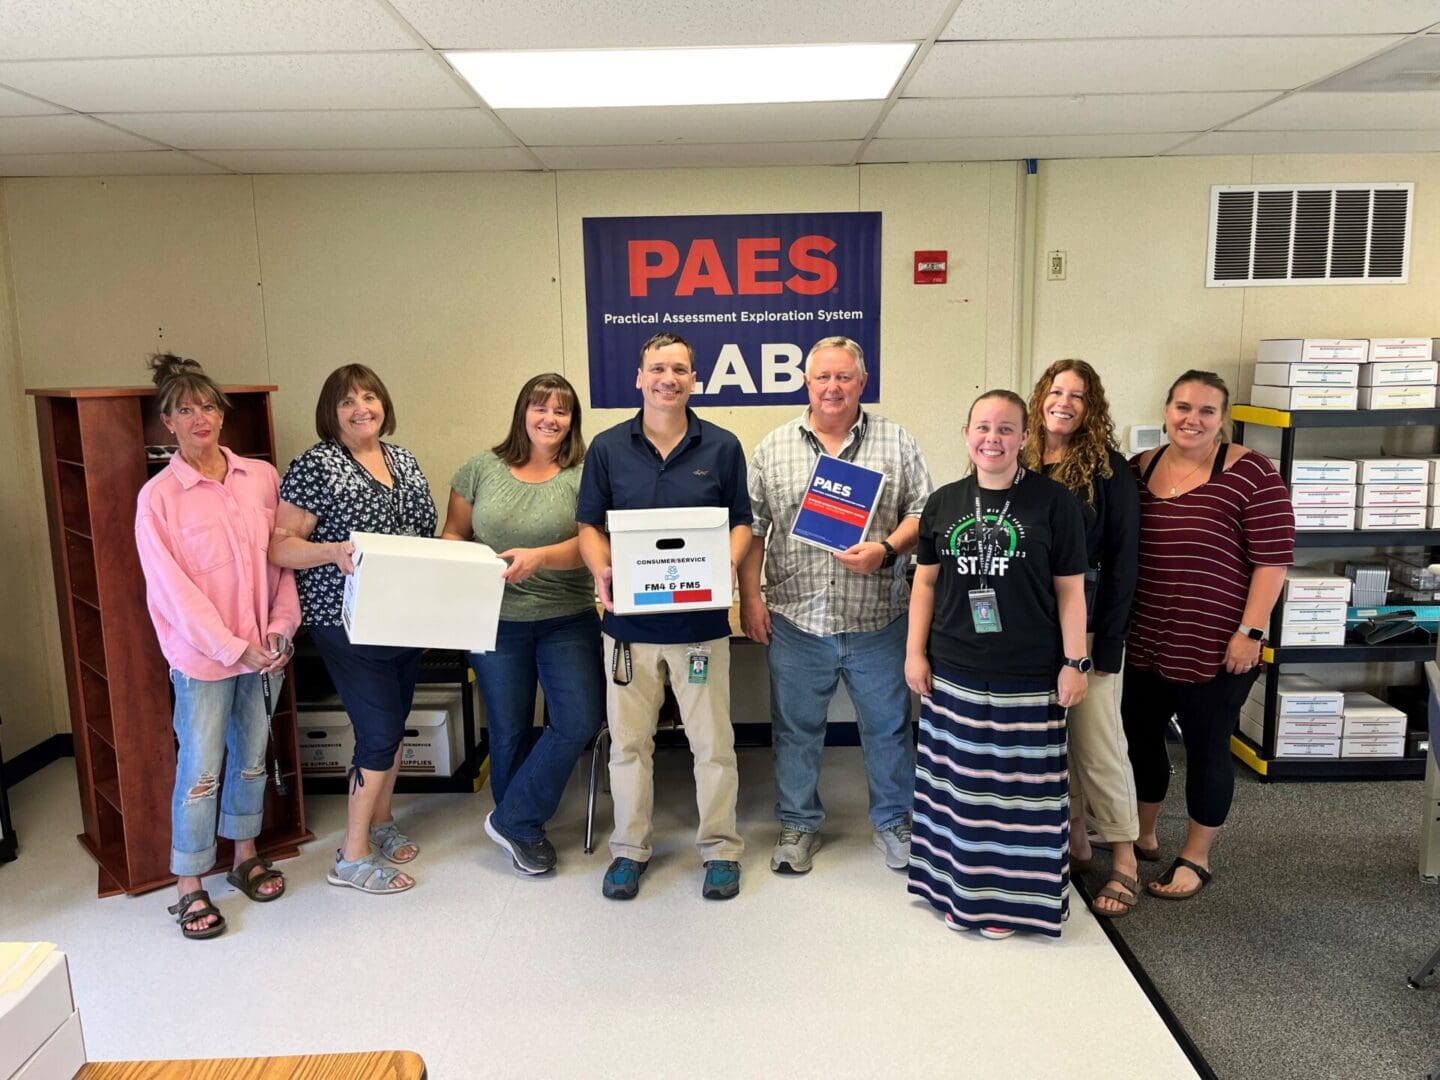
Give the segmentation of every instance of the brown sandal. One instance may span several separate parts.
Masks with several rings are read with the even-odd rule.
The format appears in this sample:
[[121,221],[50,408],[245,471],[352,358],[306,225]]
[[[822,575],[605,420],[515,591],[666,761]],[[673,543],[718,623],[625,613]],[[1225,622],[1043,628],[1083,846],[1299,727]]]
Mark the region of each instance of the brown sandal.
[[[1134,842],[1133,847],[1138,859],[1148,862],[1158,862],[1161,854],[1159,844],[1152,848],[1146,848]],[[1087,837],[1092,847],[1099,850],[1112,850],[1113,844],[1098,834],[1091,832]]]
[[[1154,896],[1162,900],[1178,901],[1190,899],[1202,890],[1212,879],[1212,872],[1183,857],[1177,856],[1165,873],[1149,884],[1148,891]],[[1156,891],[1155,885],[1168,885],[1172,883],[1177,869],[1183,866],[1191,870],[1198,879],[1198,884],[1192,889],[1179,893],[1168,893]]]
[[[227,881],[251,900],[260,903],[276,900],[285,894],[284,875],[279,871],[272,869],[272,863],[261,857],[257,856],[246,860],[231,870],[226,876]],[[282,882],[281,888],[271,893],[260,892],[260,885],[279,878]],[[257,866],[263,866],[265,873],[250,877]]]
[[[226,927],[224,916],[213,905],[207,892],[200,888],[181,897],[176,904],[170,906],[166,909],[176,916],[184,937],[188,939],[206,939],[215,937],[223,933]],[[198,921],[213,915],[217,920],[208,927],[190,928],[187,923]],[[195,911],[187,912],[187,908],[196,901],[203,901],[203,906]]]
[[[1130,914],[1138,900],[1140,891],[1138,879],[1112,869],[1106,884],[1096,895],[1091,904],[1091,911],[1095,916],[1110,919],[1120,919]],[[1099,909],[1094,903],[1102,898],[1109,899],[1124,905],[1121,911],[1107,911]],[[1129,893],[1128,897],[1115,888],[1112,883],[1117,883]]]

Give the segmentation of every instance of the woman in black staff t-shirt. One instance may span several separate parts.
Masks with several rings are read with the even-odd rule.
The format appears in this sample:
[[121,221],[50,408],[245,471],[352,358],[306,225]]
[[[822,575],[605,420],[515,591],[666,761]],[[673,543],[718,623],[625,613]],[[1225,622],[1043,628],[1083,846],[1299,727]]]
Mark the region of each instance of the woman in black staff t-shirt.
[[1064,711],[1084,698],[1086,685],[1084,572],[1087,566],[1084,526],[1078,505],[1062,486],[1017,464],[1026,429],[1025,403],[1011,391],[993,390],[974,401],[964,430],[974,473],[934,491],[921,515],[917,570],[911,599],[905,675],[922,700],[909,889],[945,913],[947,926],[1001,939],[1021,930],[1057,937],[1068,910],[1068,788]]

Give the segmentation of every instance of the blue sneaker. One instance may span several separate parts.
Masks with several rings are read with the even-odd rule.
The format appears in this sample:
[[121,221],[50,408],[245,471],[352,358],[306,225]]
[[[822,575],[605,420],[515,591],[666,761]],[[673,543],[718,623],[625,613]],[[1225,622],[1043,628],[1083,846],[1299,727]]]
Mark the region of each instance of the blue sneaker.
[[704,863],[706,871],[702,891],[703,899],[726,900],[737,896],[740,888],[740,865],[737,861],[719,860],[712,860]]
[[603,880],[602,889],[603,896],[610,899],[627,900],[635,898],[638,893],[640,877],[648,867],[648,863],[621,857],[613,860],[608,868]]

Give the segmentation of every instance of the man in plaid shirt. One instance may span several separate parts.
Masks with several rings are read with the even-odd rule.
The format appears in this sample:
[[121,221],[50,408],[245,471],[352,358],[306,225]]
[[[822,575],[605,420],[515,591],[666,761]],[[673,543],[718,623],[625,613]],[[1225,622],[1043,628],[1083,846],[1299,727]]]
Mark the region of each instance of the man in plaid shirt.
[[[855,708],[866,767],[874,842],[892,869],[908,865],[914,781],[909,692],[903,677],[909,590],[904,567],[917,540],[919,518],[932,487],[925,460],[913,438],[896,423],[860,408],[860,400],[867,378],[862,347],[846,337],[828,337],[815,344],[806,359],[807,411],[766,436],[752,456],[748,482],[757,539],[739,566],[742,629],[748,638],[769,646],[772,721],[780,835],[770,864],[775,872],[801,874],[810,871],[824,817],[818,787],[829,703],[842,676]],[[865,540],[835,554],[788,535],[819,454],[825,453],[883,473],[887,476]]]

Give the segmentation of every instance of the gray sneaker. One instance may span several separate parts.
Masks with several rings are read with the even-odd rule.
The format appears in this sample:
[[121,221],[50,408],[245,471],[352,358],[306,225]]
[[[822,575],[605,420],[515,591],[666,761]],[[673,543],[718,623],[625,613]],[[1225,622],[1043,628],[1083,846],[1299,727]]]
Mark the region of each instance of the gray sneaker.
[[911,845],[911,824],[907,821],[902,821],[887,828],[873,830],[873,844],[884,853],[886,865],[892,869],[903,870],[908,867]]
[[808,832],[788,827],[782,827],[771,861],[772,872],[797,875],[808,873],[811,869],[813,856],[821,847],[821,840],[818,832]]

